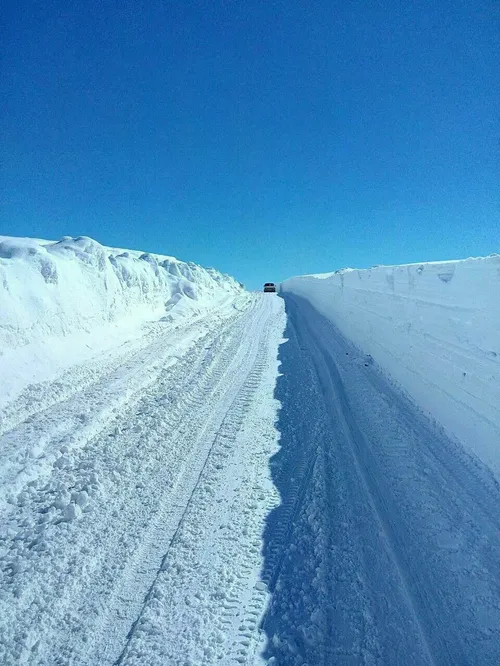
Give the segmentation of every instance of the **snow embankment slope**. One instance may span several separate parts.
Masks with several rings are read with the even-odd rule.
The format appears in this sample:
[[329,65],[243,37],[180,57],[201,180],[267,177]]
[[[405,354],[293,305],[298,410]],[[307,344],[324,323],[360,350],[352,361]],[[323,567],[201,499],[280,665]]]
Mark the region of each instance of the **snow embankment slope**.
[[196,316],[240,293],[242,288],[235,280],[212,269],[205,269],[193,263],[185,263],[171,257],[105,247],[88,237],[65,237],[57,242],[25,238],[0,237],[0,376],[4,377],[0,405],[13,398],[28,384],[53,377],[62,369],[137,336],[145,323],[165,317]]
[[394,266],[380,266],[365,270],[343,269],[330,274],[296,277],[281,283],[282,294],[291,293],[306,299],[362,351],[368,355],[406,391],[412,399],[480,458],[500,476],[500,255],[492,255],[485,258]]

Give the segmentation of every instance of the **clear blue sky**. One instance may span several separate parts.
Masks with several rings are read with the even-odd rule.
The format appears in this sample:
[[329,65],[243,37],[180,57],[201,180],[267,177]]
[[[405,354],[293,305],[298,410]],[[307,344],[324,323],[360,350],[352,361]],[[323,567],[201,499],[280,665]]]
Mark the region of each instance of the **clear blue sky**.
[[169,254],[227,271],[251,287],[297,274],[334,270],[340,267],[464,257],[500,251],[500,7],[498,0],[358,0],[132,0],[60,0],[7,2],[1,37],[3,47],[2,84],[4,101],[1,112],[2,210],[0,233],[55,238],[65,235],[89,235],[106,244]]

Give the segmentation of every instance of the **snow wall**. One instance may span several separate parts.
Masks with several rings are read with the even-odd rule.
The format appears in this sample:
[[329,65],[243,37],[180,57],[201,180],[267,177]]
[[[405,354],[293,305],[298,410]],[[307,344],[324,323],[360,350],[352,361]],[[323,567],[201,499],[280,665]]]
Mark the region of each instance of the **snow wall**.
[[0,374],[3,378],[2,398],[6,399],[28,383],[53,376],[59,369],[136,335],[144,323],[164,317],[168,320],[182,316],[200,314],[209,308],[242,292],[241,286],[232,278],[213,269],[205,269],[193,263],[185,263],[171,257],[105,247],[88,237],[65,237],[57,242],[0,236]]
[[480,458],[500,477],[500,255],[492,255],[486,258],[472,258],[467,260],[392,266],[380,266],[365,270],[343,269],[330,274],[292,278],[282,283],[281,290],[305,298],[363,352],[372,356],[379,366],[409,394],[412,399]]

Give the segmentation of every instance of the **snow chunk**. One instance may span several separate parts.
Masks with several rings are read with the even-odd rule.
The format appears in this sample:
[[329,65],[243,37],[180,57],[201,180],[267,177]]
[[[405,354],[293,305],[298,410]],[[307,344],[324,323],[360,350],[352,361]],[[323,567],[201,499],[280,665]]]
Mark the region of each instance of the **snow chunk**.
[[70,522],[79,518],[82,516],[82,508],[77,504],[71,503],[64,508],[63,519],[66,522]]
[[72,494],[71,500],[78,506],[83,509],[88,503],[89,499],[89,497],[88,493],[84,490],[80,491]]

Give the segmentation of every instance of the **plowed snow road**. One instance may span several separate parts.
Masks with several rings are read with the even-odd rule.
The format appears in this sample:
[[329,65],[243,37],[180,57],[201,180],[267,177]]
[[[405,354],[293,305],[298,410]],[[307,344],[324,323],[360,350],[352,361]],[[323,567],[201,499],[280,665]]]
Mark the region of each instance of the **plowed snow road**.
[[264,299],[259,296],[242,296],[233,306],[177,329],[160,323],[139,346],[74,370],[57,382],[29,389],[2,417],[1,535],[0,664],[134,664],[215,663],[220,657],[249,647],[240,624],[254,628],[266,596],[259,588],[260,535],[264,517],[277,497],[268,472],[268,458],[276,448],[274,385],[277,371],[277,348],[285,325],[282,303],[277,297]]
[[272,461],[273,479],[282,497],[282,504],[269,515],[266,527],[263,576],[273,596],[263,624],[270,641],[264,653],[275,664],[402,665],[491,666],[500,665],[500,491],[491,473],[435,427],[378,372],[369,358],[365,358],[303,299],[287,296],[286,300],[288,320],[285,336],[290,341],[280,347],[281,373],[275,395],[282,402],[278,427],[281,433],[281,451]]
[[0,664],[108,666],[115,665],[284,664],[479,665],[500,663],[500,546],[499,489],[491,475],[433,425],[304,301],[287,297],[287,323],[283,300],[272,294],[251,294],[199,320],[176,325],[158,322],[141,341],[72,370],[53,383],[31,387],[0,415],[0,503],[1,533]]

